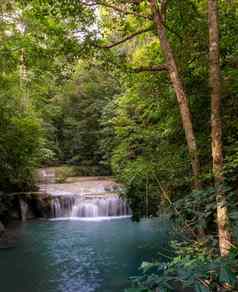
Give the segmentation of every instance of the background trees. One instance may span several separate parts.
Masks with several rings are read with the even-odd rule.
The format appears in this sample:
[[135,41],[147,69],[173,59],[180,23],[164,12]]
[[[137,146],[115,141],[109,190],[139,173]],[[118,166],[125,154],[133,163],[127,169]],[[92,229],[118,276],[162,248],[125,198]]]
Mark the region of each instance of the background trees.
[[[208,251],[209,255],[218,256],[217,228],[220,232],[220,239],[225,237],[230,244],[230,232],[227,227],[229,210],[233,237],[236,238],[237,202],[235,195],[237,191],[238,167],[237,79],[238,49],[235,37],[238,32],[238,6],[236,1],[219,1],[219,15],[220,39],[218,39],[218,25],[216,1],[173,1],[115,1],[111,0],[73,1],[6,1],[1,7],[0,40],[0,69],[1,98],[0,109],[1,120],[0,129],[1,189],[26,188],[32,185],[31,173],[33,168],[40,164],[65,163],[77,165],[83,175],[112,174],[126,186],[125,196],[129,201],[136,217],[155,215],[169,207],[172,216],[180,220],[189,236],[206,241],[200,245],[203,255]],[[224,163],[222,155],[222,141],[224,145]],[[221,255],[226,254],[221,244]],[[185,247],[185,255],[191,251]],[[220,212],[216,218],[216,207]],[[216,42],[215,50],[211,49]]]
[[108,73],[100,68],[96,63],[92,66],[91,62],[81,61],[76,67],[71,80],[62,88],[62,92],[55,99],[51,105],[53,110],[56,105],[58,109],[55,117],[49,117],[48,123],[55,129],[53,137],[49,131],[49,139],[54,139],[57,146],[57,150],[52,142],[52,152],[55,149],[56,158],[62,162],[80,166],[80,173],[91,175],[110,173],[110,168],[104,167],[103,160],[104,162],[103,151],[100,145],[104,135],[102,132],[101,119],[104,107],[109,103],[114,95],[119,91],[118,82]]

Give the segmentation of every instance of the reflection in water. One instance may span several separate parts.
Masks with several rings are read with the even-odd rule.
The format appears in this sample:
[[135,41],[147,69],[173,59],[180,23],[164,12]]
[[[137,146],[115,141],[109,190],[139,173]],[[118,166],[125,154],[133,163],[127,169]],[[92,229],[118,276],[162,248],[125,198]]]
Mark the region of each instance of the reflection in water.
[[31,223],[27,223],[23,225],[23,235],[16,248],[8,251],[0,251],[0,263],[1,291],[9,292],[119,292],[129,285],[128,277],[133,276],[138,273],[138,267],[143,260],[150,260],[158,256],[156,251],[163,252],[167,247],[169,234],[169,230],[167,222],[158,222],[158,220],[144,220],[139,223],[134,223],[129,219],[120,219],[122,220],[95,221],[91,222],[85,221],[38,221]]

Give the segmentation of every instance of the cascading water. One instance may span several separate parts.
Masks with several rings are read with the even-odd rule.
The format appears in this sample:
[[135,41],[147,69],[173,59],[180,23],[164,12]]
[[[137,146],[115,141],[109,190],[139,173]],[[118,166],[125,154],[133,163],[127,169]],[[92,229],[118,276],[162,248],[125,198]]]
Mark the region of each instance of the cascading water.
[[51,198],[51,202],[50,209],[51,207],[50,213],[50,217],[54,218],[63,217],[70,217],[75,202],[75,198],[73,197],[66,197],[60,196],[62,197],[53,197]]
[[115,196],[109,196],[104,198],[100,197],[101,198],[83,199],[85,200],[80,199],[76,200],[71,214],[73,218],[74,217],[97,217],[102,216],[100,217],[113,216],[118,216],[129,215],[130,212],[128,207],[125,201],[124,201],[120,198],[118,196],[114,195]]
[[96,218],[106,218],[104,219],[115,217],[119,218],[131,215],[131,211],[126,201],[118,196],[122,189],[122,186],[109,177],[77,177],[69,178],[63,183],[57,183],[57,177],[54,168],[46,168],[39,171],[39,189],[45,195],[50,198],[51,203],[50,205],[49,216],[52,218]]
[[112,194],[111,195],[99,196],[92,196],[88,197],[80,196],[69,197],[71,196],[56,197],[52,197],[51,206],[51,218],[87,218],[94,217],[92,218],[103,217],[110,217],[129,216],[131,213],[130,209],[125,201],[121,199],[118,195]]

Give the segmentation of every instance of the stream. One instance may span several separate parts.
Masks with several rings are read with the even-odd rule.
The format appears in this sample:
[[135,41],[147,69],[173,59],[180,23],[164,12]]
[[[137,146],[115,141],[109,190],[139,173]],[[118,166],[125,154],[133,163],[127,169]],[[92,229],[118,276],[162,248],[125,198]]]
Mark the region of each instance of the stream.
[[[21,233],[15,247],[10,249],[0,249],[0,271],[1,291],[6,292],[122,292],[126,288],[130,287],[130,278],[140,274],[139,267],[143,261],[163,260],[160,254],[167,253],[169,240],[171,236],[169,225],[166,219],[145,219],[137,223],[131,221],[131,211],[127,204],[118,194],[119,185],[115,183],[112,179],[91,177],[87,178],[74,178],[62,184],[56,183],[52,171],[48,175],[40,186],[41,191],[51,196],[51,210],[49,218],[32,220],[21,223],[17,226],[17,232]],[[28,207],[24,202],[23,211],[27,213]]]
[[0,250],[0,261],[1,291],[8,292],[120,292],[130,285],[129,277],[139,274],[138,268],[143,261],[148,260],[158,259],[158,251],[162,252],[167,249],[169,230],[168,225],[164,222],[158,222],[158,220],[143,220],[139,223],[133,223],[130,218],[125,219],[92,221],[70,220],[48,221],[40,220],[24,223],[19,226],[22,235],[15,248],[7,250]]

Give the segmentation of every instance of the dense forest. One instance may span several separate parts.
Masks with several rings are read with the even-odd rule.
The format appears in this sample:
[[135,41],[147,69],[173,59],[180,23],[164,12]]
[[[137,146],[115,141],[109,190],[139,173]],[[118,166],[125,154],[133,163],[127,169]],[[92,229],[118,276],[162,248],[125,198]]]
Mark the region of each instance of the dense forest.
[[134,220],[167,214],[183,234],[182,239],[171,243],[174,251],[166,264],[156,262],[143,264],[144,276],[135,280],[133,291],[174,291],[171,283],[175,282],[198,291],[238,291],[238,199],[238,41],[238,2],[233,0],[62,0],[2,0],[0,6],[0,188],[0,220],[6,222],[9,204],[7,194],[17,192],[36,190],[34,171],[41,166],[70,165],[78,175],[97,176],[112,176],[125,186],[121,195],[130,203]]

